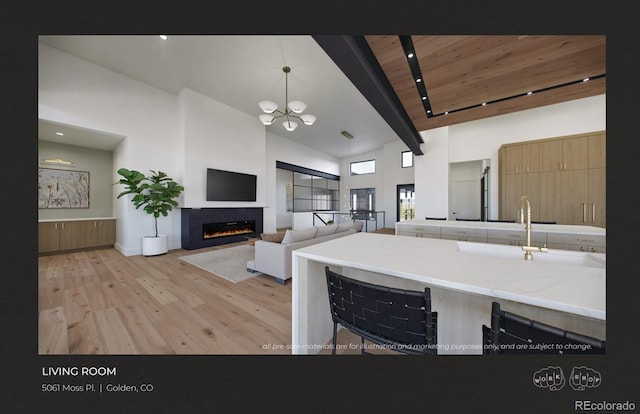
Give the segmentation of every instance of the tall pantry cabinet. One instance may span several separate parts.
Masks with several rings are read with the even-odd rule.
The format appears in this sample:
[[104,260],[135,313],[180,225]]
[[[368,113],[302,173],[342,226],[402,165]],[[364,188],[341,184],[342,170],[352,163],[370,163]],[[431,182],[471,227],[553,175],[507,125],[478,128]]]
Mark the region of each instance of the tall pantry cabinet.
[[512,220],[518,212],[520,196],[527,195],[531,203],[533,221],[555,222],[561,224],[588,225],[606,228],[606,131],[533,141],[505,144],[499,150],[500,204],[500,220]]

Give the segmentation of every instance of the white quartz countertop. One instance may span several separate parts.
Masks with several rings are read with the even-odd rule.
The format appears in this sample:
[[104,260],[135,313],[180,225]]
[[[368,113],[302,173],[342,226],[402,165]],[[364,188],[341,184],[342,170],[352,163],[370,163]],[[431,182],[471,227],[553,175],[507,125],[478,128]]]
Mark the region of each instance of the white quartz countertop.
[[[401,226],[422,225],[426,225],[440,227],[477,228],[481,229],[502,230],[514,230],[523,231],[523,224],[515,223],[492,222],[456,221],[432,220],[426,220],[414,219],[400,222],[396,224]],[[606,235],[606,229],[592,226],[569,225],[555,224],[540,224],[532,223],[532,231],[536,231],[550,233],[574,234],[595,235]]]
[[[606,320],[606,254],[575,252],[550,249],[548,253],[534,252],[533,261],[525,261],[519,247],[436,239],[405,237],[367,233],[358,233],[293,251],[294,255],[325,263],[371,271],[418,281],[433,286],[474,294],[509,300],[601,320]],[[549,254],[545,259],[538,256]],[[511,224],[507,223],[486,223],[491,224]]]

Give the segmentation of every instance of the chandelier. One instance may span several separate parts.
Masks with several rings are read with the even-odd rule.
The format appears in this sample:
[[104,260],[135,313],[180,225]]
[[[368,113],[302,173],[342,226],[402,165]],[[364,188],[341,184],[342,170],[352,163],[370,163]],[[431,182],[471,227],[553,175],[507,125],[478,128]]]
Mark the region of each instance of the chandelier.
[[285,74],[285,106],[284,111],[278,110],[278,105],[274,102],[266,100],[258,102],[258,105],[265,113],[259,116],[260,121],[265,125],[271,125],[277,119],[284,118],[283,123],[284,128],[288,131],[294,131],[298,125],[298,123],[291,119],[300,119],[305,125],[312,125],[316,120],[316,116],[309,114],[301,114],[306,109],[307,105],[301,101],[288,101],[288,75],[291,71],[291,67],[285,66],[282,69]]

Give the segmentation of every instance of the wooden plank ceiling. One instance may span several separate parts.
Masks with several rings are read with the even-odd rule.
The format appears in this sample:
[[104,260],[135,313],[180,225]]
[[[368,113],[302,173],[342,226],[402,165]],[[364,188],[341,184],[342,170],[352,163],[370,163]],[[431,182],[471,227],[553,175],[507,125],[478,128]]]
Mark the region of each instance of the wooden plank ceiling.
[[[432,114],[428,115],[413,76],[399,36],[364,36],[417,130],[425,130],[601,94],[606,92],[606,69],[605,36],[409,36],[422,76]],[[596,77],[585,82],[581,80]]]

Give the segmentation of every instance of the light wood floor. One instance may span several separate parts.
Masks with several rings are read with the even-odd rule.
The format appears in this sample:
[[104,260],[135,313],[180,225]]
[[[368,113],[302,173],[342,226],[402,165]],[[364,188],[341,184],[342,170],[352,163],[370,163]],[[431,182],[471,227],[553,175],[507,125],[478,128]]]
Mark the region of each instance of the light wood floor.
[[[283,286],[270,277],[262,275],[234,284],[177,258],[195,252],[181,249],[171,251],[165,255],[153,257],[137,256],[126,257],[113,248],[39,257],[39,354],[291,354],[291,279]],[[337,354],[357,354],[360,339],[341,329],[337,343],[345,345]],[[197,253],[236,246],[237,244],[198,249]]]

